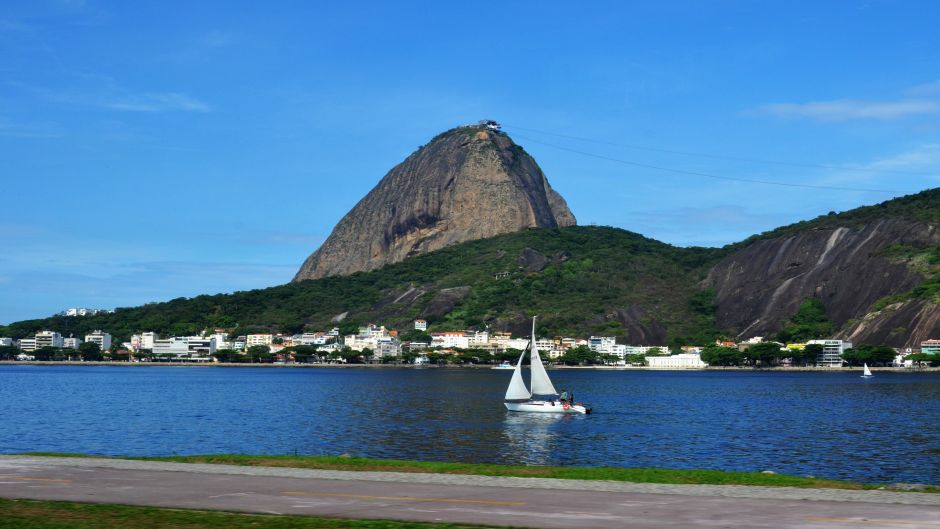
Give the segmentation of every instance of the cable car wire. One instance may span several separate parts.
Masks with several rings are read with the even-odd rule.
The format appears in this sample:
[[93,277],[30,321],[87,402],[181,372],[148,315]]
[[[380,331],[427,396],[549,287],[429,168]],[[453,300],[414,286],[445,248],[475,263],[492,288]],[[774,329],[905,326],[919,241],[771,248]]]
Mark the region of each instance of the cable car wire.
[[702,172],[671,168],[616,158],[587,152],[545,142],[521,135],[516,134],[513,136],[537,144],[590,157],[643,168],[679,174],[703,177],[721,180],[770,185],[787,187],[847,191],[854,191],[884,193],[901,193],[894,190],[862,188],[805,184],[725,176]]
[[699,157],[756,163],[811,168],[817,168],[855,172],[878,173],[918,176],[936,176],[936,173],[929,173],[866,168],[856,168],[833,165],[763,159],[714,154],[661,148],[593,139],[544,131],[507,124],[503,124],[504,127],[541,134],[580,141],[646,151],[657,152],[687,156]]

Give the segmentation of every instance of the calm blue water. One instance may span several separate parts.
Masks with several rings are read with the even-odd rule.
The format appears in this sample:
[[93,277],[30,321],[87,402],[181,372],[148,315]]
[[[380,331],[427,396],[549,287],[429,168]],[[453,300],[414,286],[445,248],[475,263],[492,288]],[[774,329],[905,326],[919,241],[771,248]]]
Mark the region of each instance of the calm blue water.
[[7,366],[0,366],[0,452],[51,451],[119,455],[155,455],[225,453],[336,455],[345,453],[371,457],[474,462],[763,470],[874,482],[898,481],[940,483],[940,374],[882,374],[865,381],[853,373],[682,372],[551,370],[556,387],[573,389],[578,399],[595,405],[594,415],[553,417],[507,413],[500,402],[512,371],[448,369],[289,369],[256,368]]

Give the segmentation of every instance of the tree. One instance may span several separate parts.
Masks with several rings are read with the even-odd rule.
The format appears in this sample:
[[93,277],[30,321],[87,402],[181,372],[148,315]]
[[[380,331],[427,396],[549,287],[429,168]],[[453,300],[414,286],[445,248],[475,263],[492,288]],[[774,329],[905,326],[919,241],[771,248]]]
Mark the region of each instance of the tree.
[[893,363],[897,353],[893,348],[885,346],[873,346],[870,351],[870,360],[872,363],[885,365],[888,364]]
[[670,355],[669,351],[659,347],[651,347],[646,352],[645,356],[668,356]]
[[936,354],[920,353],[912,354],[905,357],[906,360],[914,361],[915,365],[920,364],[927,364],[933,367],[937,367],[940,366],[940,355]]
[[303,363],[309,362],[311,358],[318,358],[318,350],[317,346],[309,345],[298,345],[289,349],[293,352],[296,361]]
[[804,348],[802,357],[804,364],[808,364],[815,365],[818,357],[824,352],[824,348],[822,344],[807,344]]
[[370,348],[363,348],[360,352],[361,357],[363,358],[365,363],[370,363],[374,357],[374,351]]
[[270,362],[271,360],[270,347],[266,345],[255,345],[247,348],[247,353],[252,362]]
[[704,347],[700,356],[701,360],[706,363],[713,366],[736,366],[741,365],[744,361],[744,354],[736,348],[730,347],[726,347],[715,344],[711,344]]
[[84,361],[99,361],[103,359],[103,356],[99,344],[92,342],[83,342],[78,346],[78,351]]
[[778,340],[784,343],[795,342],[804,342],[811,339],[823,338],[832,334],[834,326],[827,316],[825,306],[818,298],[809,298],[804,301],[777,336]]
[[20,353],[19,349],[12,345],[10,346],[0,346],[0,360],[10,360],[15,358]]
[[243,362],[246,356],[233,349],[218,349],[211,356],[220,362],[227,362],[234,363]]
[[585,345],[580,345],[575,347],[569,348],[561,358],[562,362],[567,365],[581,365],[597,363],[599,359],[597,354]]
[[773,342],[762,342],[750,346],[744,353],[746,357],[752,361],[752,363],[759,364],[763,367],[772,365],[788,355],[781,350],[780,344]]
[[32,353],[36,360],[47,361],[54,360],[56,356],[60,355],[59,349],[54,347],[48,346],[39,348]]

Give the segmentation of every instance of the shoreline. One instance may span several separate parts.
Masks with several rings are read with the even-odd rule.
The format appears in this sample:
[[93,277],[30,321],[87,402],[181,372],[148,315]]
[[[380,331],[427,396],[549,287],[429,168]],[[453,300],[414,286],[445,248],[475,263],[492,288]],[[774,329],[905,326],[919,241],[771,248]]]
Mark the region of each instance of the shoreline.
[[[273,368],[333,368],[422,369],[458,369],[485,370],[492,369],[494,365],[443,365],[381,364],[340,364],[318,363],[238,363],[216,362],[137,362],[115,361],[32,361],[0,360],[0,365],[59,366],[90,366],[139,367],[166,367]],[[549,365],[548,370],[588,370],[611,371],[677,371],[681,372],[722,371],[757,373],[786,372],[850,372],[859,371],[860,367],[771,367],[763,368],[727,366],[712,366],[704,368],[655,368],[647,366],[569,366]],[[925,373],[940,372],[940,367],[921,367],[917,368],[899,367],[869,367],[872,372],[893,373]]]

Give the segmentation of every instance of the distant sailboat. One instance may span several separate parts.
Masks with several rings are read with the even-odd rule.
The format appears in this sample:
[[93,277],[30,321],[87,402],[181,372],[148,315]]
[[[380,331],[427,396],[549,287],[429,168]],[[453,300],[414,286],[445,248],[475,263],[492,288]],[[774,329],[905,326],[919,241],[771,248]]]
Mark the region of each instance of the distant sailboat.
[[[522,374],[522,361],[525,355],[525,351],[520,355],[505,396],[505,407],[511,411],[544,413],[574,413],[587,414],[591,412],[590,408],[571,402],[562,402],[556,399],[558,393],[555,389],[541,361],[536,344],[535,335],[535,317],[533,319],[530,349],[531,392],[526,386]],[[548,400],[532,399],[536,395],[550,398]]]
[[863,373],[860,378],[871,378],[874,376],[871,372],[867,365],[867,363],[863,363]]

